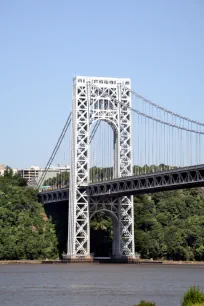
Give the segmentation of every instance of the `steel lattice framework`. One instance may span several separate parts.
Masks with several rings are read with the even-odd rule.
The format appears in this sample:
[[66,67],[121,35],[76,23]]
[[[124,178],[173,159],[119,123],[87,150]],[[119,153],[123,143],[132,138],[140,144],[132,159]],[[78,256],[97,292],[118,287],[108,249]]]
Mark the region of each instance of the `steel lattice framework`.
[[93,198],[93,197],[100,198],[104,196],[109,196],[113,198],[124,195],[132,194],[137,195],[163,191],[197,187],[204,187],[204,165],[197,165],[199,166],[194,166],[171,170],[162,172],[124,178],[121,178],[109,181],[95,183],[93,184],[89,184],[88,191],[89,195]]
[[[116,203],[115,201],[118,196],[129,195],[137,195],[164,191],[167,190],[174,190],[186,188],[200,187],[204,187],[204,165],[198,165],[194,166],[171,170],[162,172],[124,178],[115,179],[110,181],[99,182],[88,184],[87,191],[92,201],[90,205],[98,205],[99,208],[107,209],[107,207],[109,211],[115,212],[118,207],[114,205],[110,206],[110,202],[112,203]],[[39,200],[41,203],[45,204],[65,201],[68,200],[69,188],[65,188],[63,189],[42,192],[38,194]],[[104,203],[104,196],[105,198],[109,197],[109,204]],[[82,191],[84,190],[84,187],[81,187]]]
[[[88,185],[89,181],[89,159],[90,127],[95,121],[102,120],[108,123],[112,128],[114,135],[114,178],[132,176],[132,144],[131,121],[131,110],[130,79],[111,78],[77,77],[73,80],[72,124],[72,137],[71,168],[69,200],[68,239],[67,252],[67,256],[71,258],[90,255],[90,218],[97,212],[101,210],[108,212],[112,216],[114,229],[113,255],[120,257],[123,256],[134,256],[134,229],[133,206],[133,200],[132,196],[125,196],[112,200],[108,197],[101,200],[94,198],[88,196],[87,188],[81,188]],[[122,104],[117,103],[116,100],[122,101]]]

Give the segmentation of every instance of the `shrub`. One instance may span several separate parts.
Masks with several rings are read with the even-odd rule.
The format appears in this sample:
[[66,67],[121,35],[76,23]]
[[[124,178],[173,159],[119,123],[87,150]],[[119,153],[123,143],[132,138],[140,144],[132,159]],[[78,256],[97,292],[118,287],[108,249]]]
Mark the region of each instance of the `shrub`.
[[136,306],[155,306],[157,305],[153,302],[150,302],[142,300],[143,301],[139,301],[141,302],[137,305],[133,305]]
[[200,291],[200,289],[196,287],[192,286],[194,287],[190,287],[184,295],[183,300],[181,302],[181,306],[187,306],[196,305],[196,304],[200,306],[204,305],[204,292]]
[[187,305],[198,306],[204,306],[204,303],[198,303],[194,304],[189,304]]

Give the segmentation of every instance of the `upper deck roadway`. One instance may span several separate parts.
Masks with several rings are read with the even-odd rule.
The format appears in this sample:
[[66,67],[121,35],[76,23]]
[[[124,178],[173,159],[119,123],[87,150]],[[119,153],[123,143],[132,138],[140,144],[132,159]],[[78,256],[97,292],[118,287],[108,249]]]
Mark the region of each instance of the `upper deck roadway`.
[[[158,192],[168,190],[172,190],[188,188],[199,187],[204,186],[204,164],[194,166],[159,172],[141,175],[132,176],[114,179],[109,181],[106,181],[91,183],[86,186],[80,187],[83,189],[87,188],[88,194],[92,197],[117,197],[131,195],[138,195],[142,194]],[[44,204],[52,202],[58,202],[68,200],[68,196],[69,190],[68,185],[67,187],[50,191],[40,192],[38,195],[40,202]]]

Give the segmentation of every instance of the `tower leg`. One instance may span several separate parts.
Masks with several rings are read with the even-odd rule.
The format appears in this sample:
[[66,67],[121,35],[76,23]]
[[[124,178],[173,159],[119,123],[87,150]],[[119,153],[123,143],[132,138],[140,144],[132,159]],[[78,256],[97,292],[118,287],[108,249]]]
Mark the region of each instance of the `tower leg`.
[[134,232],[134,215],[133,210],[134,212],[133,204],[134,206],[133,200],[133,196],[129,196],[131,197],[122,197],[119,202],[119,210],[120,208],[119,217],[119,221],[120,241],[120,253],[121,257],[135,257],[135,253]]

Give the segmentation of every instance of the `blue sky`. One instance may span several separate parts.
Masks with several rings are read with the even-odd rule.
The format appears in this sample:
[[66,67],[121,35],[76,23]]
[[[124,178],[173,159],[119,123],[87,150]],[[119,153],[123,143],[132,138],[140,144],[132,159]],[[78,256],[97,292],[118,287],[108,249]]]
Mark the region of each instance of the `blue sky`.
[[173,111],[200,121],[204,120],[204,0],[173,0],[169,1],[157,0],[127,0],[79,1],[47,0],[0,0],[0,129],[1,133],[0,162],[15,167],[26,167],[32,165],[44,166],[55,144],[71,108],[72,77],[76,75],[127,77],[132,78],[132,88],[152,101]]

